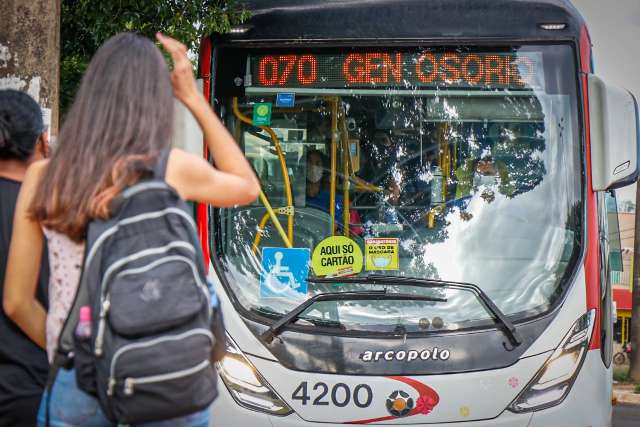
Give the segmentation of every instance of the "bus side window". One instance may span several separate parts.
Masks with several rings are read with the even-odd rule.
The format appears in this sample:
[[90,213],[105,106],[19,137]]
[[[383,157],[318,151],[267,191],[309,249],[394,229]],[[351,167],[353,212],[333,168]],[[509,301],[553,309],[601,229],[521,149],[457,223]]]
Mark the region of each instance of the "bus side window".
[[614,192],[606,192],[605,195],[607,218],[608,233],[607,238],[609,246],[609,263],[612,271],[623,271],[623,267],[620,232],[617,205],[617,200]]
[[612,286],[611,276],[613,271],[622,271],[622,262],[619,225],[618,220],[617,204],[615,193],[611,192],[598,193],[598,202],[600,215],[599,222],[601,274],[600,286],[601,302],[600,330],[602,343],[601,348],[601,357],[606,367],[610,367],[613,351],[613,325],[616,319],[613,318]]

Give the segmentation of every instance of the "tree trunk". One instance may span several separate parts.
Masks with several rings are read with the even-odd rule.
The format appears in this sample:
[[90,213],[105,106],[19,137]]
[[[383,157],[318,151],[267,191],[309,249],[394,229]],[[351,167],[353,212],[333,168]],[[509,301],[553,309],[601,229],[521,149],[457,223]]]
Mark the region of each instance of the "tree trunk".
[[51,110],[48,118],[50,134],[54,139],[58,132],[59,65],[60,51],[60,0],[0,0],[0,89],[12,88],[29,93],[42,107]]
[[630,330],[630,340],[632,348],[631,361],[630,369],[629,373],[634,382],[640,383],[640,231],[640,213],[637,211],[640,206],[640,185],[636,184],[636,201],[635,224],[634,243],[633,266],[632,312]]

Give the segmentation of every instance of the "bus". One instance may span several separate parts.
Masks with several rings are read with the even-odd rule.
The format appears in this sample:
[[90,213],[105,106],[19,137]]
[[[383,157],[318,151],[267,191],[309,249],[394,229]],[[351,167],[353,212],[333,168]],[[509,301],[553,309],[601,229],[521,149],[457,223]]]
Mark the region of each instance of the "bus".
[[246,2],[253,17],[225,34],[205,38],[198,59],[203,91],[252,164],[263,188],[259,199],[249,206],[220,209],[196,207],[200,236],[224,315],[228,339],[226,356],[219,364],[220,394],[212,409],[216,426],[320,426],[337,424],[536,427],[543,426],[610,426],[612,409],[612,302],[608,269],[613,229],[606,212],[615,190],[638,179],[638,112],[634,96],[593,75],[590,37],[583,18],[567,0],[252,0]]

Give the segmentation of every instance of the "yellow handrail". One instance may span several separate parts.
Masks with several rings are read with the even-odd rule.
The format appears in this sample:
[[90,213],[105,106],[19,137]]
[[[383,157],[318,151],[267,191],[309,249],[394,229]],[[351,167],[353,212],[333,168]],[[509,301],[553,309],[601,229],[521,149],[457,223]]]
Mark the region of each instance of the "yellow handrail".
[[384,192],[383,188],[370,183],[364,180],[353,173],[352,174],[349,179],[353,183],[355,191],[362,192]]
[[[285,158],[277,136],[272,128],[265,126],[256,126],[267,132],[270,136],[273,142],[277,155],[279,159],[283,177],[287,202],[287,207],[293,208],[293,199],[291,185]],[[261,194],[260,198],[267,211],[278,231],[282,228],[276,215],[269,203],[266,195]],[[253,121],[240,112],[238,106],[238,97],[233,97],[232,107],[234,115],[241,121],[254,127]],[[294,223],[293,222],[293,214],[287,216],[287,230],[285,242],[290,247],[293,240]],[[257,232],[260,233],[262,229]]]
[[257,253],[259,246],[261,240],[262,234],[266,226],[266,224],[270,217],[269,212],[266,212],[261,219],[258,226],[258,229],[254,238],[254,241],[252,246],[254,253]]
[[443,202],[440,206],[436,206],[430,209],[426,214],[427,227],[432,228],[435,226],[435,222],[436,216],[442,214],[447,198],[447,184],[448,180],[451,175],[451,148],[448,143],[450,134],[450,127],[446,122],[438,126],[438,162],[442,175],[442,184],[439,190],[442,194],[442,198]]
[[[258,226],[258,230],[255,236],[253,245],[253,249],[254,253],[257,253],[263,232],[266,226],[267,221],[269,220],[270,216],[269,212],[266,212],[261,219]],[[277,208],[272,210],[276,215],[277,219],[277,214],[288,215],[292,215],[294,210],[289,207],[284,207],[282,208]],[[284,242],[288,241],[288,239]]]
[[336,207],[335,203],[336,189],[336,181],[337,163],[336,159],[337,153],[336,141],[337,133],[337,122],[338,98],[330,98],[328,102],[331,102],[331,164],[330,187],[330,202],[329,211],[331,218],[331,236],[335,235],[336,226],[335,221],[335,213]]
[[266,216],[270,217],[287,248],[292,248],[292,240],[289,239],[268,200],[265,194],[261,190],[260,195],[260,199],[267,211],[261,222],[262,227],[257,233],[256,237],[258,241],[256,245],[254,240],[254,251],[257,251],[257,246],[260,240],[257,236],[261,236],[261,231],[266,224]]
[[350,231],[350,199],[349,188],[350,182],[349,178],[350,174],[350,167],[349,136],[344,114],[341,114],[340,119],[343,156],[343,232],[344,236],[349,237]]
[[445,123],[440,126],[439,139],[440,147],[440,157],[439,162],[441,170],[442,176],[442,187],[441,189],[443,201],[446,201],[447,195],[447,181],[450,176],[450,157],[448,140],[450,128],[448,124]]

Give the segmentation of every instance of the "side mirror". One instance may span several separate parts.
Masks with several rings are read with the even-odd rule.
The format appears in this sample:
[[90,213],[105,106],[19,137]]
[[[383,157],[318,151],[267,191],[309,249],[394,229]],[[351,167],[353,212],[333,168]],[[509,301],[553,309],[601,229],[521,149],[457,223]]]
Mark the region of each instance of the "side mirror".
[[638,118],[638,107],[634,96],[627,90],[607,84],[591,73],[588,78],[591,154],[592,178],[592,187],[594,191],[602,191],[618,188],[635,183],[638,178],[639,129]]
[[[186,151],[201,157],[203,156],[203,133],[197,121],[190,112],[181,102],[176,99],[174,103],[174,124],[172,138],[171,137],[172,146]],[[201,91],[202,89],[202,80],[198,80],[197,83]]]

